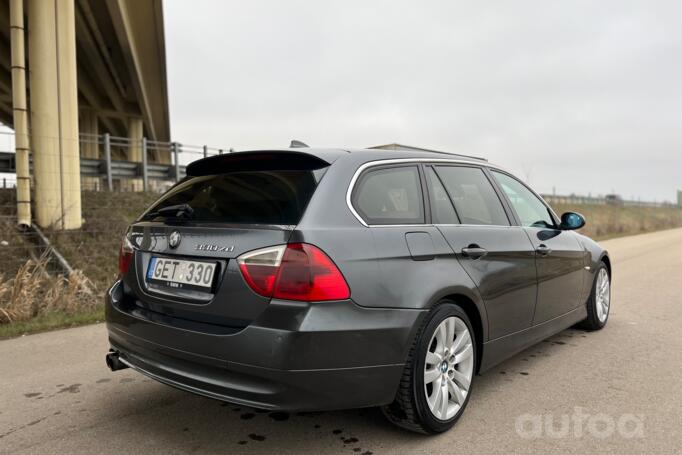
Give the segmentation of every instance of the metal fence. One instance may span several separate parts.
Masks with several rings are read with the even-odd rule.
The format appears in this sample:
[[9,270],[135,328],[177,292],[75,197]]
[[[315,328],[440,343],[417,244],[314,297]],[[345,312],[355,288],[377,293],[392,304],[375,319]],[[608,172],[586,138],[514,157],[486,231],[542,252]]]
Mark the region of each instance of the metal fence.
[[0,181],[0,188],[4,189],[15,188],[16,186],[16,178],[14,177],[3,177]]
[[669,202],[661,202],[634,200],[628,200],[620,198],[615,195],[593,197],[595,196],[567,195],[549,195],[545,194],[541,196],[550,204],[581,205],[610,205],[634,207],[676,207],[676,204]]
[[[116,276],[118,250],[127,225],[157,198],[159,194],[185,176],[185,166],[196,159],[233,151],[214,147],[189,145],[176,142],[162,142],[145,139],[136,142],[124,137],[81,134],[79,138],[82,228],[76,230],[40,229],[17,230],[16,170],[13,133],[0,130],[0,309],[20,281],[21,272],[27,270],[27,263],[39,264],[32,273],[31,283],[42,283],[42,288],[35,291],[37,296],[50,294],[54,281],[49,279],[41,281],[38,277],[52,277],[60,273],[68,276],[69,271],[51,251],[57,250],[73,268],[82,270],[96,294],[101,295]],[[43,153],[58,153],[55,146]],[[52,138],[55,144],[58,138]]]
[[[134,191],[162,191],[185,176],[185,166],[194,160],[214,155],[232,152],[234,150],[205,146],[189,145],[176,142],[153,141],[145,138],[139,141],[107,134],[93,135],[81,133],[79,142],[81,154],[80,163],[82,190]],[[0,173],[13,174],[16,170],[15,156],[12,143],[13,133],[0,131]],[[0,182],[2,188],[12,188],[16,183],[16,177],[6,176]],[[136,156],[138,160],[131,160],[131,156]]]
[[[30,260],[34,263],[41,262],[40,274],[54,276],[58,274],[69,275],[69,270],[52,251],[57,250],[72,268],[81,270],[92,283],[91,288],[99,295],[105,291],[107,286],[113,282],[117,272],[117,259],[122,237],[129,223],[154,201],[159,197],[159,193],[148,191],[83,191],[81,201],[83,223],[81,229],[69,230],[54,229],[47,227],[38,231],[36,227],[19,229],[17,225],[16,208],[17,210],[16,189],[0,189],[0,290],[3,284],[12,288],[13,284],[6,284],[17,276]],[[0,305],[3,298],[0,291]],[[48,288],[39,292],[49,292]]]
[[[118,250],[122,236],[128,224],[156,199],[160,193],[185,175],[185,166],[196,159],[232,151],[213,147],[188,145],[175,142],[161,142],[144,139],[137,141],[105,134],[96,136],[83,134],[80,138],[80,174],[82,193],[81,202],[83,223],[82,228],[72,231],[44,229],[44,237],[76,268],[82,269],[98,291],[103,292],[116,275]],[[15,171],[12,134],[0,131],[0,278],[10,279],[29,258],[34,260],[50,249],[39,234],[17,231],[15,177],[11,174]],[[658,207],[672,205],[663,203],[631,201],[602,197],[544,195],[550,204],[613,204]],[[137,156],[139,160],[131,161],[130,156]]]
[[[167,142],[153,141],[143,137],[141,141],[134,141],[126,137],[112,136],[108,134],[96,135],[81,133],[79,142],[80,150],[81,186],[83,190],[136,191],[148,191],[161,192],[184,177],[186,165],[198,159],[218,154],[231,153],[232,149],[182,144],[178,142]],[[542,194],[543,198],[551,204],[586,205],[614,205],[648,207],[675,207],[675,203],[623,199],[617,195],[598,196]],[[15,172],[15,164],[13,148],[13,132],[0,130],[0,174],[4,173],[11,174]],[[12,188],[16,183],[16,178],[12,176],[0,177],[0,188]],[[130,156],[137,156],[138,160],[133,160]]]

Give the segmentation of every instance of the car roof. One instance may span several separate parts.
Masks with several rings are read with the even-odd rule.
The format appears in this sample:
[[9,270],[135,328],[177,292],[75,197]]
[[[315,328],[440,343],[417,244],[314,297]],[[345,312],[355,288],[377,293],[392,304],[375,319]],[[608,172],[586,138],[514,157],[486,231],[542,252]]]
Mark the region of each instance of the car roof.
[[397,144],[389,144],[385,146],[379,146],[367,148],[327,148],[305,147],[253,150],[247,151],[233,152],[234,154],[247,153],[290,153],[311,155],[331,164],[343,156],[352,155],[356,158],[360,158],[360,161],[370,161],[384,159],[451,159],[461,161],[465,161],[478,164],[491,164],[484,158],[467,155],[408,146]]
[[186,168],[187,176],[211,175],[217,173],[232,171],[251,171],[276,168],[280,170],[295,169],[319,169],[332,164],[342,158],[352,166],[364,165],[371,162],[377,162],[390,160],[403,162],[411,160],[442,162],[449,161],[494,167],[499,167],[490,163],[485,159],[468,155],[458,154],[394,144],[369,148],[323,148],[301,147],[239,151],[204,158],[190,163]]

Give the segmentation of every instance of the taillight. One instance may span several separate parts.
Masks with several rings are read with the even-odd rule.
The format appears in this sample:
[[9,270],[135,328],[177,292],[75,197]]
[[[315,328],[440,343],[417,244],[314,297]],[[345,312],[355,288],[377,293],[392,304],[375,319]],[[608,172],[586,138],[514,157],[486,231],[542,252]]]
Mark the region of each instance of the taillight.
[[132,261],[134,250],[132,244],[126,235],[123,237],[119,254],[118,266],[119,274],[122,275],[126,274],[129,268]]
[[262,249],[247,253],[237,258],[241,271],[248,285],[258,294],[268,297],[272,297],[276,278],[287,245],[280,245],[280,246]]
[[327,255],[321,250],[313,245],[301,243],[287,245],[277,279],[273,297],[281,299],[292,300],[318,301],[331,300],[341,300],[349,298],[350,292],[346,282],[340,271]]
[[350,291],[344,277],[330,258],[321,250],[313,245],[302,243],[293,243],[249,252],[239,257],[237,261],[247,284],[257,293],[264,296],[287,300],[314,301],[343,300],[350,298]]

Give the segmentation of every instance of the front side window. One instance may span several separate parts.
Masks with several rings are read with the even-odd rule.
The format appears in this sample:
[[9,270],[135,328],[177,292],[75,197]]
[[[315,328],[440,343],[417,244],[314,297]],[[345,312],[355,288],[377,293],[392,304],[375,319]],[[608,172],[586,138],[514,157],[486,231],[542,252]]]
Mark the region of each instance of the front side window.
[[523,226],[529,227],[554,228],[555,224],[549,210],[543,202],[524,185],[514,178],[506,174],[495,171],[491,171],[493,175],[510,201]]
[[436,170],[453,202],[462,224],[483,225],[492,225],[509,226],[510,224],[501,202],[494,189],[482,169],[473,167],[437,166]]
[[355,188],[353,195],[353,205],[365,221],[369,224],[415,224],[424,223],[424,210],[419,173],[417,166],[403,166],[371,170],[362,175]]

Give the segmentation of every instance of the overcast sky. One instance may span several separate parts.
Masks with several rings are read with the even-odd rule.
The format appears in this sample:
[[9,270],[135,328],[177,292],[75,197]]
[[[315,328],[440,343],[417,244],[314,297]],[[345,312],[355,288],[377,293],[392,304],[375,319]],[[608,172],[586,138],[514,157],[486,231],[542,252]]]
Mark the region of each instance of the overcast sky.
[[246,149],[286,146],[294,137],[314,146],[361,147],[395,142],[486,157],[516,172],[541,192],[596,194],[614,191],[628,198],[672,200],[682,184],[682,2],[604,0],[594,1],[494,1],[478,2],[440,1],[286,1],[266,0],[234,1],[164,0],[172,135],[176,141]]

